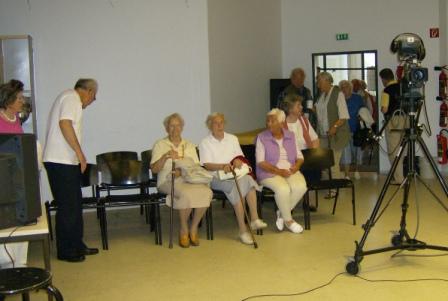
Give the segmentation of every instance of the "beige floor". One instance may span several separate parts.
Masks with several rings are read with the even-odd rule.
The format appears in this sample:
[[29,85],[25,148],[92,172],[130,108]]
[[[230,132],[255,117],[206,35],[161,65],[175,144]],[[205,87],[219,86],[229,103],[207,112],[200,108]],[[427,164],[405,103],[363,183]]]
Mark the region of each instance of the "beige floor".
[[[62,292],[66,300],[214,300],[241,300],[252,295],[267,294],[286,294],[308,290],[325,283],[336,274],[344,271],[348,257],[354,254],[354,240],[360,240],[362,233],[361,225],[365,222],[375,203],[384,179],[375,180],[365,175],[363,179],[356,181],[357,208],[358,226],[351,226],[351,209],[348,192],[343,194],[335,216],[330,215],[331,203],[322,199],[317,213],[312,214],[312,229],[299,235],[274,230],[274,217],[271,205],[267,205],[264,211],[269,227],[263,236],[257,236],[259,250],[243,245],[236,240],[236,227],[232,212],[229,206],[224,209],[218,203],[214,202],[215,224],[215,241],[201,240],[201,247],[182,249],[176,245],[171,251],[168,247],[167,209],[163,208],[164,243],[162,247],[155,245],[153,235],[148,233],[147,228],[137,209],[109,212],[110,250],[87,258],[86,262],[74,264],[53,260],[54,283]],[[370,283],[346,274],[339,277],[329,286],[302,296],[277,298],[273,297],[259,298],[250,300],[423,300],[448,300],[448,283],[434,281],[399,283]],[[390,257],[393,253],[383,253],[364,257],[359,275],[371,279],[448,278],[448,256],[424,257],[444,253],[439,251],[424,250],[404,253],[420,257]],[[432,244],[448,245],[448,214],[419,184],[418,189],[418,199],[420,206],[420,224],[418,238]],[[390,245],[391,231],[397,230],[400,219],[401,198],[394,201],[368,237],[366,248],[375,248]],[[85,218],[85,239],[89,246],[101,246],[95,214],[87,214]],[[410,197],[409,232],[413,235],[416,229],[415,192]],[[30,265],[41,265],[41,254],[37,245],[31,245]],[[441,189],[435,181],[431,181],[431,187],[446,201]],[[32,300],[47,300],[42,292],[32,296]],[[301,223],[303,219],[302,211],[294,214]]]

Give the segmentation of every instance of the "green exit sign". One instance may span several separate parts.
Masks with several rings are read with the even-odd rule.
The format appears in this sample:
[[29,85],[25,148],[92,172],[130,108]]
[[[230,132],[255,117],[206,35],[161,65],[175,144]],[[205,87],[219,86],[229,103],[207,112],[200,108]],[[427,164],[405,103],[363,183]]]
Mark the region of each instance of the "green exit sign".
[[336,40],[348,40],[349,38],[349,34],[347,33],[339,33],[337,34],[336,35]]

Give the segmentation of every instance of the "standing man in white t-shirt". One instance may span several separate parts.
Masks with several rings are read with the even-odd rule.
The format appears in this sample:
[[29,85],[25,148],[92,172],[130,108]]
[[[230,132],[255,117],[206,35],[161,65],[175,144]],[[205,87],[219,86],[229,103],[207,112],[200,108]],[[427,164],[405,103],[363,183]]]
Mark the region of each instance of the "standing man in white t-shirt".
[[50,111],[46,136],[46,142],[43,154],[43,159],[53,197],[57,201],[58,207],[56,214],[56,229],[57,255],[58,259],[70,262],[79,262],[85,260],[85,255],[91,255],[99,253],[97,248],[88,248],[83,241],[82,197],[80,177],[86,168],[86,159],[81,147],[82,125],[82,111],[96,99],[98,84],[94,79],[79,79],[74,88],[63,92],[57,97]]

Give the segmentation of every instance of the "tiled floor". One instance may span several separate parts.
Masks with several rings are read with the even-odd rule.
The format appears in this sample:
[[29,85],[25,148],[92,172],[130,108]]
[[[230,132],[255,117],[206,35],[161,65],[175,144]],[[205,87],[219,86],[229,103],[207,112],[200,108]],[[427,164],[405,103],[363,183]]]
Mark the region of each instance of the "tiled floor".
[[[164,246],[156,246],[153,239],[137,209],[109,211],[110,250],[88,257],[85,262],[75,264],[53,260],[54,283],[62,292],[66,300],[109,300],[241,300],[252,295],[267,294],[286,294],[308,290],[327,282],[336,274],[344,271],[348,258],[354,254],[354,240],[360,240],[363,232],[361,226],[370,214],[384,181],[384,176],[376,180],[364,174],[362,179],[356,182],[358,226],[351,225],[351,208],[348,192],[342,194],[335,216],[330,215],[332,203],[321,197],[318,212],[312,214],[312,229],[299,235],[286,232],[278,233],[274,228],[274,214],[271,203],[264,207],[264,216],[269,225],[263,236],[257,236],[259,249],[238,243],[236,223],[229,205],[223,210],[220,203],[214,202],[215,241],[207,241],[203,230],[200,247],[183,249],[177,246],[170,250],[168,246],[168,209],[163,207]],[[303,296],[260,298],[256,300],[448,300],[448,282],[432,281],[397,283],[372,283],[344,274],[337,278],[331,285]],[[362,262],[359,275],[371,279],[448,278],[448,256],[425,257],[428,255],[446,255],[441,251],[422,250],[400,254],[406,256],[391,258],[392,252],[366,256]],[[421,185],[417,185],[417,192],[420,211],[419,220],[418,238],[432,244],[448,245],[448,214]],[[401,191],[398,199],[394,200],[369,235],[365,249],[389,246],[393,230],[398,230],[401,213]],[[85,239],[89,246],[100,247],[100,238],[95,213],[88,213],[85,217]],[[410,197],[410,212],[408,218],[409,233],[413,236],[417,225],[415,193],[412,189]],[[40,247],[31,245],[30,265],[41,265]],[[448,206],[448,201],[436,181],[429,181],[433,189]],[[44,293],[32,294],[32,300],[46,300]],[[303,222],[303,213],[299,210],[294,214],[299,222]]]

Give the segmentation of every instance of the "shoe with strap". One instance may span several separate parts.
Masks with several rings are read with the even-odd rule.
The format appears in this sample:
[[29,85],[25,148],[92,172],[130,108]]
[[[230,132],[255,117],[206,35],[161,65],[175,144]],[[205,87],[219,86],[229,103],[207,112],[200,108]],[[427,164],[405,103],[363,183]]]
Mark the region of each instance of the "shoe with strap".
[[247,244],[249,245],[254,243],[252,238],[248,231],[241,233],[239,236],[240,240],[243,244]]

